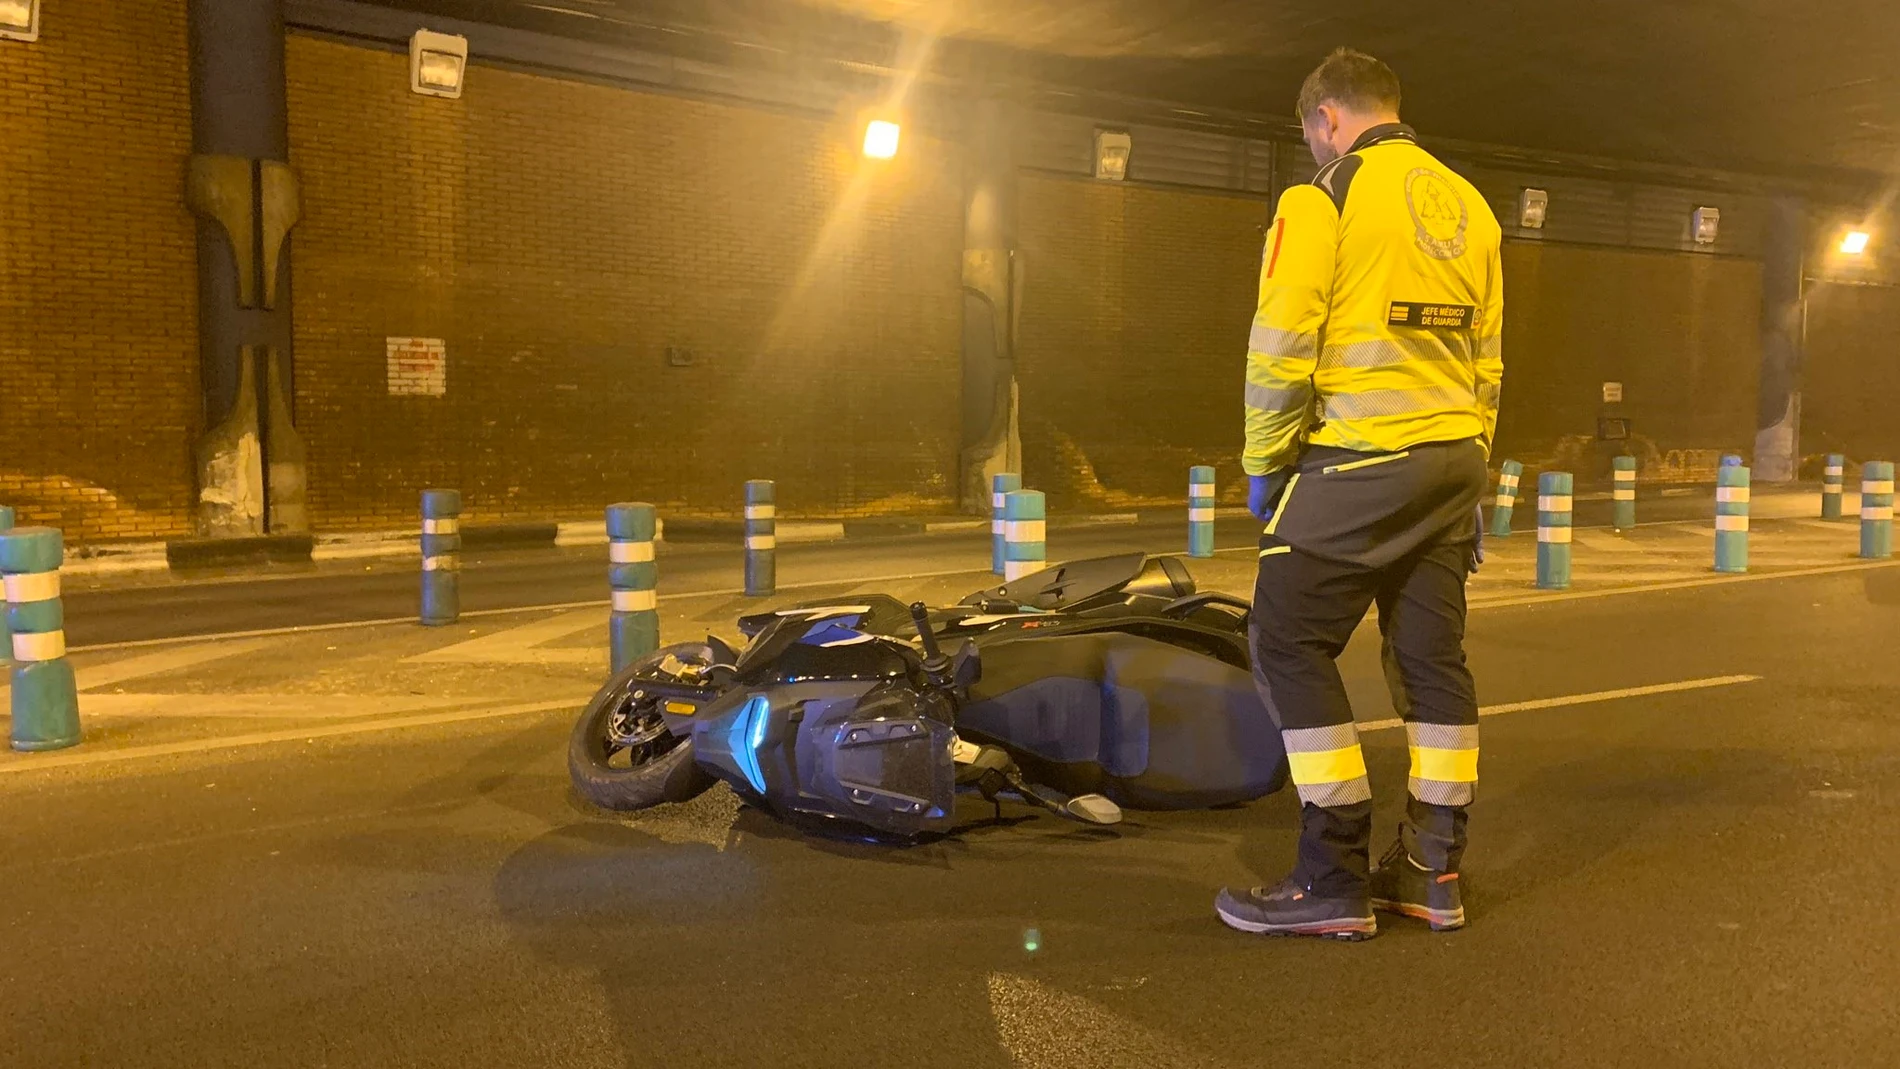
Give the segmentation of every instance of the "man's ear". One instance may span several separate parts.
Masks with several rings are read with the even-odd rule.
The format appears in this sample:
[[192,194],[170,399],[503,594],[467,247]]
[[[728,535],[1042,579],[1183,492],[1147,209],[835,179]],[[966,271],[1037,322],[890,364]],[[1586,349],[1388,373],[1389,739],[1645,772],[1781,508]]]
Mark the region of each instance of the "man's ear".
[[1330,103],[1324,103],[1319,106],[1319,111],[1325,123],[1329,142],[1335,139],[1342,125],[1342,116],[1338,106]]

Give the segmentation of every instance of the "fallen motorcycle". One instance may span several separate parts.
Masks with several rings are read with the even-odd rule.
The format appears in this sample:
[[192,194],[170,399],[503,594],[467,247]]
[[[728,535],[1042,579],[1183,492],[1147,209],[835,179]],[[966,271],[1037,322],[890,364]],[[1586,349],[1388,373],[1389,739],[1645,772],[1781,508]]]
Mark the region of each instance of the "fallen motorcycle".
[[903,839],[953,829],[959,790],[997,802],[1006,795],[1084,824],[1116,824],[1124,807],[1159,810],[1202,808],[1253,800],[1279,790],[1288,777],[1284,749],[1250,676],[1246,602],[1216,593],[1200,593],[1182,561],[1131,554],[1057,565],[936,609],[878,594],[842,604],[803,605],[741,618],[742,649],[716,639],[669,646],[624,668],[601,689],[575,725],[569,747],[569,770],[578,792],[603,809],[628,811],[687,801],[723,780],[748,802],[779,817],[849,834]]

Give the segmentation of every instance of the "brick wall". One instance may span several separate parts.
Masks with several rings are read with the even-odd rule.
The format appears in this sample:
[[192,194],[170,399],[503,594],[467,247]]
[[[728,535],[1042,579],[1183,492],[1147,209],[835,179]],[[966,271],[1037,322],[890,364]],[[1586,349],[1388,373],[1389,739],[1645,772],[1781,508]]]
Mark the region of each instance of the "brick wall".
[[196,328],[195,229],[182,200],[182,177],[191,146],[185,0],[74,0],[44,5],[41,40],[30,44],[0,40],[0,192],[0,495],[21,513],[20,522],[62,526],[70,543],[176,535],[191,529],[192,442],[201,419]]
[[1027,482],[1063,504],[1111,506],[1182,499],[1190,465],[1215,464],[1229,493],[1238,488],[1242,425],[1240,394],[1269,204],[1257,199],[1024,174],[1020,194],[1023,297],[1018,366]]
[[[461,100],[426,99],[407,90],[407,57],[293,34],[288,51],[291,156],[304,181],[305,216],[294,236],[296,418],[308,442],[312,522],[321,529],[409,525],[424,485],[460,487],[471,518],[592,517],[613,500],[645,499],[677,512],[733,512],[746,478],[776,478],[782,511],[865,514],[951,507],[959,452],[961,164],[951,146],[907,132],[899,160],[875,166],[860,160],[854,118],[837,123],[474,65]],[[448,370],[444,396],[389,396],[385,338],[443,338]],[[690,354],[691,366],[670,366],[668,349]]]

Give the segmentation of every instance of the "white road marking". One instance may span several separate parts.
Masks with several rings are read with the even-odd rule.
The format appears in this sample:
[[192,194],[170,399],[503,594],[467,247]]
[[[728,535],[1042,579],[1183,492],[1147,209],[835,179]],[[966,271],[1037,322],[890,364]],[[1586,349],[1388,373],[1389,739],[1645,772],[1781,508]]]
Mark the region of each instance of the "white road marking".
[[138,693],[134,694],[86,694],[81,699],[81,717],[119,717],[186,719],[237,718],[328,720],[389,716],[447,709],[466,709],[470,703],[467,697],[370,694],[221,693]]
[[149,760],[153,758],[241,748],[418,727],[452,724],[556,711],[576,712],[585,704],[585,697],[464,711],[437,713],[343,724],[288,729],[108,750],[72,750],[0,760],[0,775]]
[[77,673],[77,686],[81,692],[124,683],[131,680],[196,666],[213,661],[252,653],[268,645],[260,640],[216,645],[134,656],[94,667],[81,667]]
[[1470,609],[1524,606],[1689,589],[1718,585],[1837,574],[1891,567],[1900,564],[1900,558],[1890,561],[1864,561],[1772,572],[1758,572],[1736,575],[1709,575],[1695,578],[1637,586],[1608,588],[1599,590],[1527,593],[1515,596],[1505,596],[1472,601]]
[[[1760,681],[1763,677],[1755,675],[1731,675],[1595,692],[1482,707],[1479,711],[1480,717],[1501,715],[1518,712],[1570,707],[1633,698],[1732,686]],[[1360,732],[1396,729],[1404,726],[1403,719],[1391,718],[1359,724]]]
[[475,663],[488,664],[509,663],[605,665],[601,646],[581,648],[542,648],[544,643],[556,641],[589,630],[605,633],[608,614],[598,611],[567,611],[555,616],[404,658],[404,663]]
[[1646,547],[1632,543],[1627,537],[1601,529],[1575,529],[1573,539],[1578,546],[1593,551],[1621,554],[1626,553],[1643,553]]
[[1091,1000],[1059,990],[1035,979],[994,972],[987,979],[990,1008],[999,1040],[1019,1069],[1184,1069],[1189,1066],[1216,1069],[1233,1063],[1213,1059],[1147,1026],[1126,1019]]
[[[70,647],[69,654],[127,649],[153,648],[195,642],[205,642],[324,633],[361,628],[417,623],[417,616],[400,617],[201,634]],[[887,584],[919,580],[967,576],[989,577],[990,573],[982,565],[948,570],[855,578],[836,579],[777,585],[780,593],[868,584]],[[461,612],[460,619],[470,620],[539,612],[554,612],[582,609],[607,609],[612,606],[609,598]],[[658,600],[662,603],[699,599],[739,597],[745,594],[743,587],[661,594]]]

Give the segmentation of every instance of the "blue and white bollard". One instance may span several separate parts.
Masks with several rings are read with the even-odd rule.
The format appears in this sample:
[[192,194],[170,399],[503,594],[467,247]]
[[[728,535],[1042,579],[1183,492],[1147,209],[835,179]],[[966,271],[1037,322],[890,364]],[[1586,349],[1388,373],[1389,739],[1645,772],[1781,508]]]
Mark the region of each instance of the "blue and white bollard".
[[1538,548],[1536,584],[1539,589],[1562,590],[1571,586],[1573,519],[1572,515],[1574,480],[1570,473],[1548,472],[1540,475],[1538,506]]
[[1716,512],[1715,570],[1724,573],[1742,573],[1748,571],[1748,539],[1751,471],[1748,467],[1723,466],[1718,473]]
[[1014,491],[1005,496],[1005,581],[1012,581],[1046,568],[1046,509],[1044,494],[1036,491]]
[[1830,454],[1826,458],[1823,476],[1821,518],[1825,520],[1840,520],[1843,516],[1843,504],[1845,457],[1840,454]]
[[1637,460],[1634,456],[1619,456],[1613,459],[1613,485],[1612,489],[1613,509],[1612,524],[1617,531],[1628,531],[1636,525]]
[[1895,465],[1891,462],[1868,462],[1864,465],[1861,495],[1861,557],[1869,559],[1889,559],[1893,554],[1893,514]]
[[[10,630],[6,621],[5,597],[0,595],[0,660],[9,658],[11,649]],[[0,535],[14,528],[16,518],[15,513],[11,507],[0,505]]]
[[10,674],[11,746],[19,751],[43,751],[73,746],[81,740],[75,674],[66,657],[59,570],[63,557],[62,534],[55,528],[25,527],[0,533],[0,582],[4,582],[12,659]]
[[1502,462],[1497,492],[1492,513],[1490,536],[1501,538],[1510,536],[1516,501],[1523,470],[1521,463],[1510,460]]
[[455,623],[459,617],[459,579],[461,539],[459,528],[461,501],[459,490],[424,490],[421,495],[422,525],[421,543],[422,565],[420,622],[426,626],[440,626]]
[[745,579],[744,588],[746,596],[766,596],[774,594],[776,586],[776,527],[775,486],[771,480],[752,480],[745,483]]
[[1007,494],[1021,490],[1022,484],[1020,474],[995,474],[992,479],[992,511],[991,522],[992,544],[992,573],[1002,575],[1005,571],[1005,499]]
[[1214,557],[1216,490],[1215,468],[1208,466],[1195,466],[1190,469],[1188,520],[1189,524],[1188,557],[1204,559]]
[[659,642],[659,618],[657,610],[657,569],[655,549],[657,518],[655,507],[644,503],[626,503],[609,506],[606,511],[612,609],[610,616],[611,667],[615,674],[634,661],[658,649]]

